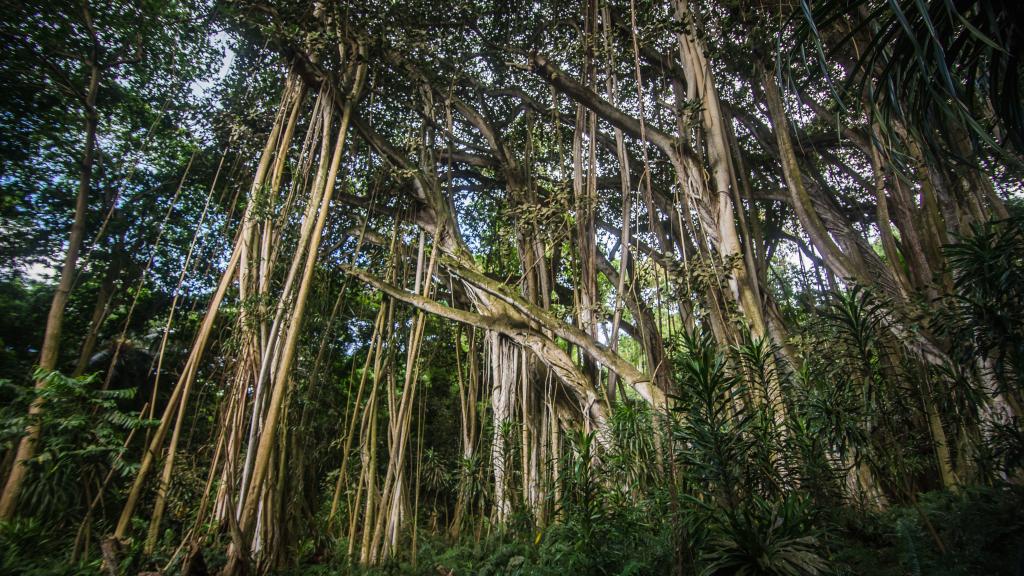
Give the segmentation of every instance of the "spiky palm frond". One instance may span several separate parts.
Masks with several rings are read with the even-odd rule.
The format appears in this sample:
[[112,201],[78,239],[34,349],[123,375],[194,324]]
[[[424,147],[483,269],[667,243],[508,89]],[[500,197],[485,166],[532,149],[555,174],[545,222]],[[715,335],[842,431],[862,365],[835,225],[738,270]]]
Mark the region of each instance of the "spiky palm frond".
[[972,227],[972,233],[944,249],[954,280],[954,294],[948,298],[946,308],[939,316],[937,324],[962,349],[961,360],[992,358],[996,366],[996,376],[1002,384],[1008,385],[1015,375],[1015,386],[1021,386],[1021,369],[1024,364],[1024,218],[1018,217],[1003,221],[990,222]]
[[645,405],[622,402],[615,406],[610,419],[610,430],[614,448],[607,458],[609,465],[620,474],[626,486],[635,487],[656,482],[657,474],[654,464],[657,459],[653,420],[650,409]]
[[[836,95],[852,94],[851,101],[867,94],[869,107],[883,119],[896,119],[926,135],[939,134],[957,138],[942,130],[953,125],[996,151],[1015,151],[1004,156],[1017,164],[1024,149],[1024,105],[1021,55],[1024,51],[1024,6],[1015,0],[831,0],[813,3],[801,0],[796,35],[797,53],[814,52]],[[826,63],[829,57],[839,54],[853,60],[840,89],[831,77],[833,70]],[[890,123],[882,122],[883,130]]]
[[739,364],[750,381],[750,385],[757,388],[759,392],[763,397],[771,399],[772,403],[769,407],[772,411],[779,408],[773,404],[781,399],[773,398],[774,391],[782,385],[782,379],[776,363],[776,355],[779,347],[767,337],[756,337],[747,330],[744,335],[744,341],[737,345],[733,349]]
[[848,291],[834,294],[831,303],[822,316],[835,338],[834,359],[838,373],[844,375],[836,382],[842,387],[856,386],[864,406],[863,414],[873,413],[878,402],[887,397],[885,388],[897,384],[886,378],[886,370],[892,376],[891,366],[883,363],[888,362],[891,352],[886,323],[890,321],[887,303],[858,284]]

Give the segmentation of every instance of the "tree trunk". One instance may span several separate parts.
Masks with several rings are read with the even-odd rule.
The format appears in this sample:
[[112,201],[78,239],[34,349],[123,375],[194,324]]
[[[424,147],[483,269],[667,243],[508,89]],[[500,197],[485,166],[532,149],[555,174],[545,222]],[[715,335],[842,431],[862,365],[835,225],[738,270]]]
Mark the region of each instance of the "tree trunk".
[[[90,77],[85,99],[85,138],[74,218],[59,282],[53,297],[47,320],[39,363],[39,368],[44,371],[56,370],[58,363],[65,308],[75,279],[77,262],[84,236],[94,160],[98,117],[95,107],[101,72],[99,64],[93,60],[90,64]],[[0,520],[12,518],[16,510],[18,499],[27,471],[24,463],[34,457],[41,430],[36,421],[43,409],[43,401],[38,395],[29,406],[29,422],[24,435],[19,441],[14,464],[0,497]],[[44,378],[35,382],[35,389],[40,390],[45,384]]]

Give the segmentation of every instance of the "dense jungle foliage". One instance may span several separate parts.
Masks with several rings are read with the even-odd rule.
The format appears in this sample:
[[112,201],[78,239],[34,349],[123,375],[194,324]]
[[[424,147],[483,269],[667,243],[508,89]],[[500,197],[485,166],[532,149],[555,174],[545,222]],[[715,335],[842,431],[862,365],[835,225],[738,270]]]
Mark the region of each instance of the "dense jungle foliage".
[[1024,6],[1012,0],[453,0],[1,0],[0,94],[0,575],[344,575],[1024,575]]

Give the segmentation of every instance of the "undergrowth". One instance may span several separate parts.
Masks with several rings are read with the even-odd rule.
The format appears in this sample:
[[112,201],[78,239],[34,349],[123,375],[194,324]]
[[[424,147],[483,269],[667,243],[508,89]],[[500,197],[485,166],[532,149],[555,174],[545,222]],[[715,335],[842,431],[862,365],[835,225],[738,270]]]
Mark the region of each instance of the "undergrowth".
[[[930,575],[938,576],[1017,575],[1024,573],[1024,488],[1009,486],[965,488],[961,493],[935,492],[920,495],[917,506],[898,507],[879,513],[845,507],[814,511],[814,527],[800,524],[811,516],[810,511],[789,509],[796,504],[776,506],[762,503],[734,518],[705,519],[708,535],[680,542],[668,500],[624,508],[600,518],[600,526],[581,527],[579,518],[566,518],[542,530],[500,530],[480,539],[455,542],[436,537],[421,537],[414,567],[406,547],[400,557],[381,567],[361,568],[339,562],[303,564],[280,574],[284,576],[422,576],[453,575],[504,576],[661,575],[674,573],[674,567],[690,553],[694,562],[682,570],[684,574],[734,574],[759,575],[808,574],[812,568],[822,574],[879,576]],[[762,545],[760,557],[751,557],[750,552]],[[932,536],[923,518],[935,528]],[[772,553],[787,549],[784,558]],[[821,556],[822,563],[812,560],[807,558]]]

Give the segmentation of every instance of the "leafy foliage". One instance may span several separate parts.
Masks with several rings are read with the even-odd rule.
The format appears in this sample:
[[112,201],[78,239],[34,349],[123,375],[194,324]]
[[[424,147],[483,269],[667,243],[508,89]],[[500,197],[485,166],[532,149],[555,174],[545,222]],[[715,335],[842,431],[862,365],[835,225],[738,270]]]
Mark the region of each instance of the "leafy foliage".
[[44,385],[33,393],[22,392],[22,400],[7,407],[3,416],[4,442],[11,446],[29,422],[25,415],[25,406],[36,393],[47,408],[32,418],[32,423],[45,430],[35,457],[26,463],[29,469],[29,480],[20,502],[34,517],[45,518],[65,525],[81,517],[90,506],[97,485],[110,473],[114,479],[121,481],[131,478],[136,468],[133,463],[125,459],[129,435],[155,423],[134,413],[122,411],[118,404],[133,397],[136,389],[99,390],[96,374],[71,379],[58,371],[40,371],[34,375]]
[[948,299],[948,308],[940,318],[941,325],[950,337],[960,344],[960,359],[966,362],[978,359],[994,361],[994,375],[1006,390],[1024,388],[1019,367],[1024,365],[1024,265],[1024,218],[1017,216],[1008,220],[975,225],[971,234],[946,247],[945,251],[954,279],[954,293]]

